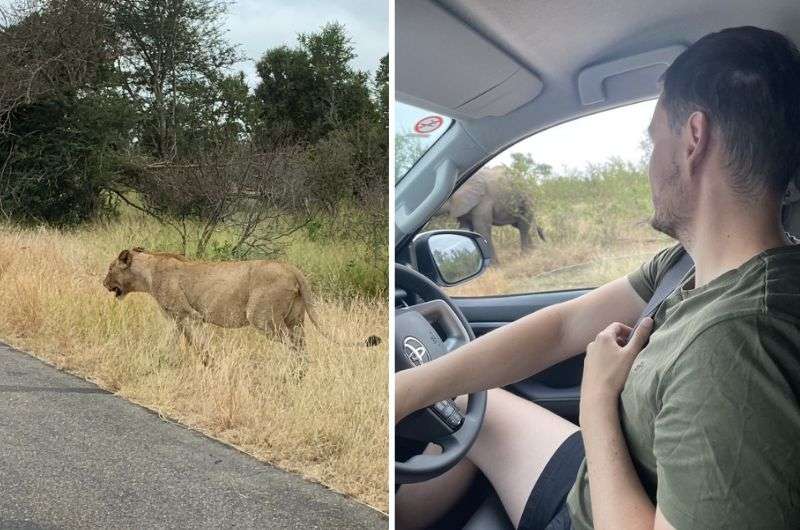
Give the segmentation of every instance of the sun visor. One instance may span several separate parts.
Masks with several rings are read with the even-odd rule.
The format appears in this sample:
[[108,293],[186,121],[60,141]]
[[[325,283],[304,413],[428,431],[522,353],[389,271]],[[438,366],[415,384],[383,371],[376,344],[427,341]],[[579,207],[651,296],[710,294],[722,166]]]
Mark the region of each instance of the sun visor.
[[584,106],[600,104],[612,104],[616,102],[627,102],[657,96],[660,91],[657,81],[670,64],[687,48],[683,45],[675,45],[590,66],[579,72],[578,85],[581,102]]
[[456,117],[478,118],[505,115],[535,98],[542,91],[542,83],[535,75],[498,47],[436,3],[424,0],[398,0],[396,4],[395,58],[396,70],[396,95],[399,100]]

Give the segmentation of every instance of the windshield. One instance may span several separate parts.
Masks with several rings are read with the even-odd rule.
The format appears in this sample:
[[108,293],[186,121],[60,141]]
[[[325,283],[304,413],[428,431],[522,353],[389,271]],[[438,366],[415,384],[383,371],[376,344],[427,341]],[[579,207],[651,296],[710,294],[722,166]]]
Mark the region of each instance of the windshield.
[[396,182],[399,182],[408,171],[442,135],[454,121],[450,118],[427,110],[402,103],[396,101],[395,138],[395,174]]

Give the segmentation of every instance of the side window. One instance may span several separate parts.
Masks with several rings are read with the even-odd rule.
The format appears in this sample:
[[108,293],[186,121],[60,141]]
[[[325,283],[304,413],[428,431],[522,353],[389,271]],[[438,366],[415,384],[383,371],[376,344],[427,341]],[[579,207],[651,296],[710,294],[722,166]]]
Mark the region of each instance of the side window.
[[654,100],[600,113],[557,126],[521,141],[496,156],[459,188],[424,230],[459,227],[479,232],[492,242],[496,262],[478,278],[447,290],[451,296],[484,296],[595,287],[629,273],[661,249],[674,244],[671,239],[651,228],[652,205],[647,169],[651,145],[646,133],[655,105]]

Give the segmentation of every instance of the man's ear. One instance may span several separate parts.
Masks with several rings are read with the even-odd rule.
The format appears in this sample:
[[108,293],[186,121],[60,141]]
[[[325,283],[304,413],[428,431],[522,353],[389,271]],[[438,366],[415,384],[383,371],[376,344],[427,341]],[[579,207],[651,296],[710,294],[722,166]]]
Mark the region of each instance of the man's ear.
[[695,111],[690,116],[687,123],[686,130],[688,136],[687,149],[687,157],[690,171],[694,174],[707,158],[710,141],[711,131],[711,125],[707,113],[700,111]]
[[122,263],[125,267],[129,267],[131,263],[132,257],[131,253],[128,249],[121,251],[118,257],[118,261]]

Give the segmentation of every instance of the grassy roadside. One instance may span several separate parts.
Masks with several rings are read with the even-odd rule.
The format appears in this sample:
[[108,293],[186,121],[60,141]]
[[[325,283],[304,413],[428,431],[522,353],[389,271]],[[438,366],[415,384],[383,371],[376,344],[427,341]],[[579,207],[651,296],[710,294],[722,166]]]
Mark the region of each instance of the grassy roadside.
[[63,369],[77,373],[122,396],[233,445],[265,461],[315,480],[384,511],[388,507],[387,486],[387,369],[388,315],[386,302],[380,298],[338,297],[337,268],[346,267],[353,250],[334,243],[310,242],[298,233],[284,256],[310,274],[325,332],[344,342],[374,334],[384,339],[380,348],[334,347],[309,324],[307,328],[308,365],[303,378],[296,378],[297,355],[280,343],[269,341],[251,329],[226,330],[205,325],[198,338],[211,360],[209,368],[202,365],[196,352],[182,350],[173,339],[170,326],[149,296],[135,293],[119,303],[100,285],[108,265],[121,249],[137,245],[166,251],[170,246],[169,237],[156,223],[129,213],[117,222],[93,225],[71,232],[44,228],[26,229],[0,225],[0,316],[0,338]]

